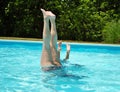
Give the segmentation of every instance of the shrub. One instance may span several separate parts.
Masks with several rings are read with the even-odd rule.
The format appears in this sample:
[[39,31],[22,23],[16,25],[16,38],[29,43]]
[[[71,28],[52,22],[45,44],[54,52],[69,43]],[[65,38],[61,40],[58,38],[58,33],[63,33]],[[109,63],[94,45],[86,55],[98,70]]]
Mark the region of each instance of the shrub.
[[116,21],[118,22],[114,21],[111,21],[113,22],[107,23],[108,24],[104,27],[103,32],[103,38],[104,42],[109,43],[120,43],[120,20]]

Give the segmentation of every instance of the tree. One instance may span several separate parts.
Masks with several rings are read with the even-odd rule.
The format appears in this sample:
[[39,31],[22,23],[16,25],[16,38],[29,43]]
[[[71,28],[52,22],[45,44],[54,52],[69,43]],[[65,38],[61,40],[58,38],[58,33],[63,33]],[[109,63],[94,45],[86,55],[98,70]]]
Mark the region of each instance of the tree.
[[51,10],[52,12],[56,14],[57,17],[56,22],[57,26],[58,34],[59,39],[66,40],[73,40],[92,41],[102,41],[102,37],[103,37],[102,31],[104,30],[104,27],[107,23],[112,21],[113,20],[118,21],[120,18],[120,1],[118,0],[25,0],[9,0],[5,1],[1,0],[0,2],[2,9],[1,7],[0,20],[0,35],[3,36],[8,36],[27,37],[37,37],[42,38],[43,20],[43,16],[40,10],[40,8],[43,8],[47,10]]
[[5,9],[10,1],[11,0],[7,0],[3,1],[5,0],[0,0],[0,8],[1,6],[0,11],[0,35],[6,35],[7,31],[6,30],[7,20],[5,12]]

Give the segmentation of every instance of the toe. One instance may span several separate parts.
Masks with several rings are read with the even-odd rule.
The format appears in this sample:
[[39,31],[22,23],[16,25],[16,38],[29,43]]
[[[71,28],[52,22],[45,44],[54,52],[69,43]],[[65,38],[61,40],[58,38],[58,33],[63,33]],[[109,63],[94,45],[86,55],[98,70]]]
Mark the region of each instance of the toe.
[[44,12],[45,12],[45,10],[41,8],[41,11]]

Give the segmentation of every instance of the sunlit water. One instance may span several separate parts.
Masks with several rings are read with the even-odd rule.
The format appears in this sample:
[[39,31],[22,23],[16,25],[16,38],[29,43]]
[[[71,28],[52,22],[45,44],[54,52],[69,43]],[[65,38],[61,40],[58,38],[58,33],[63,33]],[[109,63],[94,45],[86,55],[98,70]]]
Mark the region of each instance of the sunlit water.
[[[71,44],[71,48],[70,59],[65,63],[63,63],[63,69],[49,72],[42,72],[40,66],[40,58],[41,54],[42,44],[41,42],[34,42],[18,41],[14,41],[0,40],[0,92],[120,92],[120,46],[112,45],[106,45],[86,44]],[[64,59],[65,55],[66,47],[64,43],[62,46],[61,56],[61,60]]]

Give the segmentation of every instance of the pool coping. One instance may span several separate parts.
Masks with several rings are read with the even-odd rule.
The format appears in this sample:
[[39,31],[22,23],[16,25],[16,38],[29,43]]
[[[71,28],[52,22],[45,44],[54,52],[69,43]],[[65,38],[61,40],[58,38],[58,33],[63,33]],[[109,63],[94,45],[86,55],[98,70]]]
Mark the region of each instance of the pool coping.
[[[83,45],[96,46],[107,46],[112,47],[110,46],[115,47],[120,47],[120,45],[118,44],[109,44],[95,43],[87,43],[77,42],[73,42],[67,41],[69,42],[66,41],[61,42],[64,44],[78,45]],[[40,40],[26,40],[22,39],[18,40],[6,39],[0,39],[0,41],[4,41],[9,42],[7,41],[12,42],[20,42],[33,43],[42,43],[44,41]]]

